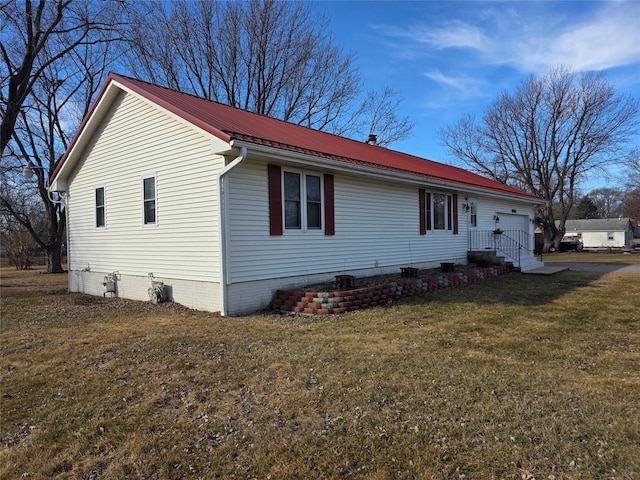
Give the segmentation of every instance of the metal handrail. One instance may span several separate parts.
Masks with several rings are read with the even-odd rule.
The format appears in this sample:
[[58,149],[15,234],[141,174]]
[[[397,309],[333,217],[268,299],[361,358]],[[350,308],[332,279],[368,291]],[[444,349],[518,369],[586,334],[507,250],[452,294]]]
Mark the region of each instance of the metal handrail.
[[469,248],[471,251],[476,250],[492,250],[500,253],[516,262],[518,267],[521,267],[522,250],[533,253],[535,244],[533,236],[522,230],[498,230],[474,230],[469,232]]

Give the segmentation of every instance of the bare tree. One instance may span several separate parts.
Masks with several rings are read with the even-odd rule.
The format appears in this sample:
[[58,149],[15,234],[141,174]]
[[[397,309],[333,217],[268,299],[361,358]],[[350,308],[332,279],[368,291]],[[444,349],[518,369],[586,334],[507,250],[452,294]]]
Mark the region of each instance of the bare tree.
[[603,187],[590,191],[589,196],[593,201],[601,218],[616,218],[623,215],[623,206],[624,190],[617,188]]
[[[407,135],[413,126],[408,119],[399,118],[395,113],[399,100],[390,89],[378,94],[370,94],[359,110],[358,103],[362,81],[355,67],[352,55],[343,53],[328,33],[327,18],[314,10],[311,4],[299,1],[254,0],[247,2],[231,2],[174,0],[167,9],[167,2],[156,0],[142,5],[132,12],[130,39],[131,47],[127,62],[130,71],[136,76],[168,87],[239,108],[313,128],[334,133],[354,132],[356,124],[362,128],[379,127],[381,138],[391,141]],[[359,131],[353,135],[367,138],[367,131]],[[365,114],[375,123],[370,125],[363,118]],[[373,109],[364,111],[364,105]]]
[[[408,117],[400,117],[397,113],[400,107],[401,99],[398,93],[387,87],[381,91],[369,90],[359,109],[355,111],[353,120],[344,125],[344,130],[337,133],[354,137],[361,136],[366,140],[371,135],[375,135],[376,143],[381,146],[387,146],[394,142],[409,136],[414,126],[414,122]],[[366,132],[366,136],[361,135]]]
[[114,25],[112,12],[107,4],[94,8],[91,2],[64,0],[49,1],[41,0],[36,5],[30,0],[5,0],[0,7],[3,27],[0,48],[3,60],[1,78],[2,119],[0,127],[0,155],[3,153],[12,137],[15,124],[23,104],[29,95],[35,83],[49,65],[59,61],[81,45],[86,44],[111,41]]
[[623,215],[632,218],[637,221],[640,221],[640,148],[636,148],[630,152],[626,160],[624,174],[620,180],[625,189],[622,201],[623,205]]
[[[51,2],[40,1],[35,12],[30,1],[23,3],[11,0],[2,6],[3,21],[14,36],[7,44],[3,33],[2,51],[6,73],[2,78],[3,126],[9,133],[9,139],[3,146],[1,170],[0,207],[3,215],[8,215],[28,233],[47,256],[47,272],[62,272],[61,252],[65,229],[64,201],[48,191],[48,179],[68,145],[70,136],[88,109],[105,72],[106,65],[114,58],[109,49],[118,38],[119,2],[104,3],[63,1]],[[25,178],[20,174],[26,166],[33,178]],[[13,88],[17,81],[21,85],[19,89]],[[43,215],[46,220],[43,225],[39,218]],[[41,30],[46,27],[46,38]],[[37,42],[36,48],[29,42]],[[16,101],[17,92],[22,92]]]
[[522,188],[545,199],[549,205],[536,218],[537,224],[543,228],[546,249],[553,245],[557,246],[563,235],[565,222],[573,208],[578,186],[589,174],[619,160],[633,135],[638,132],[640,103],[637,99],[618,95],[602,74],[573,72],[558,67],[539,79],[533,75],[521,83],[513,93],[503,92],[489,107],[479,124],[472,115],[465,115],[456,123],[440,131],[441,139],[454,156],[473,169],[496,180]]
[[[26,269],[31,268],[34,256],[39,250],[39,246],[35,241],[30,231],[26,228],[11,214],[5,208],[0,208],[0,239],[4,252],[11,263],[18,269]],[[23,211],[27,212],[32,221],[32,227],[41,233],[46,222],[43,211],[35,204],[29,196],[27,190],[18,190],[14,189],[10,192],[5,191],[5,182],[0,182],[0,193],[4,199],[8,195],[14,195],[12,204],[20,204]]]

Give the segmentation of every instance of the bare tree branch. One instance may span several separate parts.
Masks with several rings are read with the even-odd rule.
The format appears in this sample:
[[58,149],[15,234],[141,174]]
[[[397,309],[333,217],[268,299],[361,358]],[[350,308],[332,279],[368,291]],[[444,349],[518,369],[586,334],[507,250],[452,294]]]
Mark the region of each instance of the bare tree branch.
[[[472,169],[499,181],[519,187],[546,199],[551,207],[537,220],[545,229],[545,243],[547,247],[560,241],[565,223],[573,208],[579,185],[591,173],[620,160],[630,140],[639,130],[640,102],[635,98],[619,96],[601,73],[575,73],[561,67],[538,79],[532,75],[520,84],[512,93],[504,92],[489,106],[480,124],[476,124],[471,117],[465,116],[457,123],[439,132],[443,143],[453,155]],[[556,219],[560,226],[556,229]]]
[[[3,215],[21,224],[47,255],[47,271],[53,272],[61,271],[61,250],[66,222],[63,203],[47,190],[49,177],[68,145],[70,133],[88,110],[90,103],[100,84],[108,64],[115,59],[114,50],[120,37],[120,2],[49,1],[41,0],[34,9],[34,2],[10,0],[2,5],[2,20],[3,24],[2,39],[2,137],[1,190]],[[33,165],[33,180],[25,180],[19,174],[25,165]],[[34,222],[41,217],[46,220]]]
[[389,89],[379,93],[371,93],[358,105],[362,81],[354,65],[353,56],[342,51],[328,33],[327,17],[314,10],[311,4],[300,1],[253,0],[246,2],[232,2],[173,0],[169,9],[166,2],[156,0],[150,3],[146,2],[133,12],[129,54],[126,61],[130,71],[138,77],[205,98],[312,128],[366,139],[368,132],[374,127],[385,145],[408,135],[414,125],[411,121],[398,115],[399,97]]

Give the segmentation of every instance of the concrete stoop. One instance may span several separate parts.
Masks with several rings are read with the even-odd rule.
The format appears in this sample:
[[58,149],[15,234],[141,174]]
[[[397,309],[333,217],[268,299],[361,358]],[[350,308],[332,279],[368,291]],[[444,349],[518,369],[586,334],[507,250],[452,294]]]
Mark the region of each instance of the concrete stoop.
[[544,263],[540,261],[534,257],[525,257],[527,258],[521,259],[521,263],[520,270],[525,273],[539,268],[544,267]]

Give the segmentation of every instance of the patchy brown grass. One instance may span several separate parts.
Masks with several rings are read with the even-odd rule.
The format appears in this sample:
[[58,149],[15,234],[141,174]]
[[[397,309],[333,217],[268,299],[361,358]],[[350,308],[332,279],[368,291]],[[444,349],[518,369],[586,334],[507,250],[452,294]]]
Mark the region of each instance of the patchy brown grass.
[[66,276],[2,269],[2,300],[0,478],[155,478],[296,478],[557,479],[598,478],[637,479],[640,473],[640,276],[567,272],[551,277],[517,275],[415,298],[396,305],[322,319],[273,315],[224,318],[167,304],[159,305],[65,293]]
[[612,250],[611,253],[594,251],[572,252],[557,252],[544,254],[543,259],[546,262],[580,262],[589,263],[640,264],[640,251],[635,251],[632,253],[619,250]]

